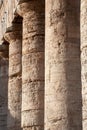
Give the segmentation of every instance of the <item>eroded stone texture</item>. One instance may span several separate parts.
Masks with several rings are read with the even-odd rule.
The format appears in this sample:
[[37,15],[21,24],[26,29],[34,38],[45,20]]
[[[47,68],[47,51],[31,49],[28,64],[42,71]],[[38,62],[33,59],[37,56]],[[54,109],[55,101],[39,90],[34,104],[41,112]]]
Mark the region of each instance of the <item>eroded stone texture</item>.
[[82,130],[81,119],[81,90],[80,71],[80,46],[79,41],[80,43],[79,28],[79,4],[80,6],[79,0],[74,1],[72,0],[46,0],[46,34],[45,41],[46,39],[45,46],[45,130]]
[[8,49],[4,49],[6,48],[2,45],[0,45],[0,130],[7,130],[7,105],[8,97],[7,99],[8,85],[8,54],[6,58],[5,55],[5,51],[9,50]]
[[14,23],[12,27],[8,29],[4,37],[7,42],[8,40],[9,44],[9,77],[8,94],[8,115],[7,124],[8,130],[21,130],[21,99],[22,83],[21,77],[22,65],[22,60],[21,62],[22,56],[22,51],[21,53],[22,49],[22,27],[21,23]]
[[23,56],[22,57],[22,124],[23,130],[43,130],[44,128],[44,26],[45,28],[44,21],[45,23],[44,15],[45,9],[44,0],[34,0],[32,1],[28,1],[20,4],[17,9],[18,13],[23,17],[23,37],[22,52]]
[[82,67],[81,72],[82,86],[82,104],[83,108],[82,106],[83,121],[83,130],[86,130],[87,128],[87,0],[81,0],[81,69]]

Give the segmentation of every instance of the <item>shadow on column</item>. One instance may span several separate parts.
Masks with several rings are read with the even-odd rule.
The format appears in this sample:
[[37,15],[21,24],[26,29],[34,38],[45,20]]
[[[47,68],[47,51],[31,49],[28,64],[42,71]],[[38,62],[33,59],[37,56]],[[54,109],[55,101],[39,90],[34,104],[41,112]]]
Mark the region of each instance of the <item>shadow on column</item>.
[[8,65],[9,67],[8,63],[9,65],[8,59],[9,59],[8,55],[9,47],[7,46],[9,46],[7,42],[3,42],[2,46],[1,44],[0,47],[0,130],[7,130],[7,113],[8,109],[7,111],[8,107],[8,103],[7,105],[8,99],[7,95],[8,93]]
[[67,62],[65,64],[66,76],[67,92],[68,90],[67,95],[66,103],[67,105],[67,112],[68,118],[69,130],[82,130],[82,103],[81,86],[81,71],[80,54],[80,0],[72,1],[74,0],[68,0],[68,8],[67,6],[68,18],[67,24],[68,30],[68,40],[66,42],[66,56]]

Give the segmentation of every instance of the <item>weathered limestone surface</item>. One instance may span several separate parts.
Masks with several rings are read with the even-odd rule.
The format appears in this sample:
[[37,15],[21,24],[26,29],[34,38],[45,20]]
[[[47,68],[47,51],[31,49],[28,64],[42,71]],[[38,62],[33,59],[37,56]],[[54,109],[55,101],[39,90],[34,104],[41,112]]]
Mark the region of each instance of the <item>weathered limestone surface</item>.
[[81,77],[82,81],[82,103],[83,109],[82,107],[83,119],[83,130],[86,130],[87,128],[87,0],[81,0],[81,69],[82,67],[81,71],[81,75],[82,79]]
[[44,29],[45,25],[44,24],[45,20],[44,16],[45,10],[45,4],[44,0],[34,0],[32,1],[28,1],[20,3],[17,9],[18,13],[23,17],[23,35],[22,54],[22,94],[22,124],[23,130],[44,130]]
[[21,76],[22,66],[22,62],[21,60],[22,54],[21,50],[22,52],[22,40],[21,42],[22,38],[22,25],[19,23],[13,23],[13,26],[7,30],[6,34],[4,36],[5,40],[9,42],[9,77],[8,94],[8,113],[7,124],[8,130],[21,130],[21,99],[22,83]]
[[5,47],[5,45],[0,45],[0,130],[7,130],[7,103],[8,99],[7,99],[8,85],[8,57],[5,57],[5,52],[8,51],[8,47]]
[[[87,103],[86,98],[87,92],[86,88],[87,80],[87,64],[86,66],[87,58],[87,42],[86,44],[87,36],[87,15],[87,0],[81,0],[81,67],[80,64],[80,0],[0,0],[0,43],[1,45],[3,39],[9,43],[9,65],[8,62],[8,58],[7,56],[8,52],[6,49],[6,43],[0,46],[0,130],[49,130],[87,130]],[[22,29],[22,25],[20,21],[20,15],[23,19],[23,32]],[[81,92],[81,81],[82,83],[82,95]],[[7,114],[7,106],[8,108],[8,117]],[[9,80],[8,77],[8,71],[9,73]],[[8,98],[6,97],[8,92]],[[83,122],[83,128],[81,127]],[[83,119],[82,116],[82,111],[83,113]],[[45,123],[45,129],[44,126],[44,121]],[[8,101],[8,106],[6,105]],[[5,127],[7,123],[7,128]]]
[[45,130],[82,130],[81,121],[81,90],[80,71],[80,44],[79,27],[80,29],[79,22],[79,8],[80,2],[79,0],[73,1],[75,0],[46,0],[46,29],[46,34],[45,41],[46,39],[45,46]]
[[14,20],[15,14],[15,10],[17,5],[20,0],[0,0],[0,45],[2,41],[2,38],[4,34],[5,33],[7,28],[11,26],[12,26],[12,21]]

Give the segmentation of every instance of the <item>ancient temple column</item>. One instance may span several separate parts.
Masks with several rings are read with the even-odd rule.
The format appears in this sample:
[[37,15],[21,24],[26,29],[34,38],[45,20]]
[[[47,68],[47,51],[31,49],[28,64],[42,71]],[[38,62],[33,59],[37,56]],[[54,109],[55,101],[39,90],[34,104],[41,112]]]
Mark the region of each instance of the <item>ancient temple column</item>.
[[7,130],[7,105],[8,97],[7,99],[8,87],[8,45],[0,45],[0,130]]
[[82,87],[82,107],[83,105],[82,109],[82,113],[83,121],[82,120],[83,124],[83,130],[86,130],[87,128],[87,0],[81,0],[81,73]]
[[22,68],[21,63],[22,65],[21,61],[22,53],[21,54],[22,47],[22,43],[21,45],[22,41],[21,42],[22,38],[22,27],[20,26],[22,26],[19,22],[18,24],[14,23],[12,27],[8,28],[8,29],[4,36],[5,40],[9,42],[9,77],[8,94],[8,113],[7,124],[8,130],[21,130],[21,96],[22,86],[21,88],[22,83],[21,76]]
[[44,0],[34,0],[32,1],[27,1],[20,3],[17,9],[18,13],[23,17],[23,35],[22,54],[22,124],[23,130],[43,130],[44,128],[44,20],[45,22],[44,15],[45,9]]
[[79,22],[79,9],[80,1],[78,0],[75,1],[71,0],[46,0],[46,23],[45,50],[45,130],[82,130],[81,125],[81,90],[80,69],[80,33],[79,27],[80,29]]

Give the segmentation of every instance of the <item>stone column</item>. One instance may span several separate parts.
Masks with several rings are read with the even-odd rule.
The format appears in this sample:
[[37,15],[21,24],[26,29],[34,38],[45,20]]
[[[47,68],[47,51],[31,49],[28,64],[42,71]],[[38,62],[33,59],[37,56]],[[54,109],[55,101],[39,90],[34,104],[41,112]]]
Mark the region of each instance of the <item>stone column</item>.
[[7,130],[7,105],[8,97],[7,99],[8,87],[8,45],[0,45],[0,130]]
[[79,0],[74,1],[72,0],[46,0],[46,25],[45,50],[45,130],[82,130],[81,125],[81,90],[80,69],[80,38],[79,31],[80,33],[79,27],[80,29],[79,22],[79,4],[80,6]]
[[32,0],[34,1],[29,1],[20,3],[17,9],[18,13],[23,17],[23,35],[22,54],[22,124],[23,130],[43,130],[44,124],[44,25],[45,20],[44,15],[45,9],[44,0]]
[[12,24],[14,25],[10,28],[8,28],[8,29],[4,36],[5,40],[9,42],[9,77],[8,94],[8,115],[7,124],[8,130],[21,130],[21,99],[22,83],[21,76],[22,68],[21,64],[23,63],[21,63],[22,51],[21,53],[22,47],[22,32],[21,28],[22,30],[21,24]]
[[82,108],[83,122],[82,120],[83,124],[83,130],[86,130],[87,128],[87,0],[81,0],[81,72],[82,86]]

